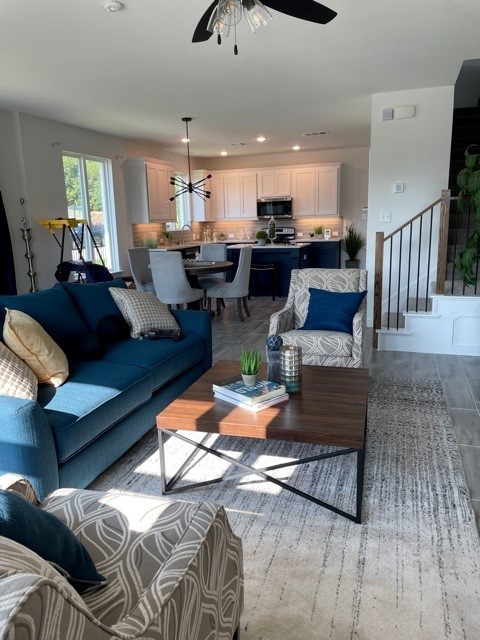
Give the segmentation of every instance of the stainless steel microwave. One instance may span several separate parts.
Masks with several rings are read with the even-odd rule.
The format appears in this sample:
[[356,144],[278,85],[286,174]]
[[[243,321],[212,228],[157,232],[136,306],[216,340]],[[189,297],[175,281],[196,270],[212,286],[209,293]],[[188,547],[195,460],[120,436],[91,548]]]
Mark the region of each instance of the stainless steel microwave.
[[258,219],[269,219],[273,216],[274,219],[288,219],[292,218],[292,197],[271,197],[269,198],[261,198],[257,200],[257,215]]

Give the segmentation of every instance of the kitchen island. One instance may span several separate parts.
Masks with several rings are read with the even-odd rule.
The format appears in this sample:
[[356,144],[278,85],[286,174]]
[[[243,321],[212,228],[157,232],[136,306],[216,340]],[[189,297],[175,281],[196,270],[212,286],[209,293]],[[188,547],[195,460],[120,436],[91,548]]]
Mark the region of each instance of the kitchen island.
[[[278,289],[276,293],[281,297],[287,297],[289,288],[292,269],[298,269],[308,267],[308,251],[311,243],[298,243],[294,245],[275,244],[263,246],[246,244],[234,245],[227,245],[227,260],[232,262],[236,265],[232,273],[235,273],[239,258],[240,251],[243,246],[252,246],[253,251],[252,256],[252,264],[274,264],[278,265]],[[268,296],[272,296],[272,285],[271,272],[256,272],[255,276],[257,279],[255,290],[256,294]]]

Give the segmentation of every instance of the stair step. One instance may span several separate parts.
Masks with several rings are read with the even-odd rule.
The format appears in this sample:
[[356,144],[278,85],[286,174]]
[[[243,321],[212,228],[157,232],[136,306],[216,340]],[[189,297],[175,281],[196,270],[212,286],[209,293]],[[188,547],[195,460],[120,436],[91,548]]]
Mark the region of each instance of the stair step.
[[[382,317],[382,328],[387,329],[405,329],[405,319],[402,312],[397,316],[397,312],[390,312],[390,314],[384,313]],[[397,324],[397,317],[398,319],[398,327]]]
[[432,310],[432,300],[430,297],[427,301],[425,298],[418,298],[418,303],[416,298],[409,298],[408,302],[407,311],[412,312],[427,312]]
[[455,279],[453,282],[453,289],[451,280],[446,280],[445,285],[445,295],[470,296],[480,296],[480,282],[477,286],[477,291],[475,292],[475,286],[464,286],[463,281]]

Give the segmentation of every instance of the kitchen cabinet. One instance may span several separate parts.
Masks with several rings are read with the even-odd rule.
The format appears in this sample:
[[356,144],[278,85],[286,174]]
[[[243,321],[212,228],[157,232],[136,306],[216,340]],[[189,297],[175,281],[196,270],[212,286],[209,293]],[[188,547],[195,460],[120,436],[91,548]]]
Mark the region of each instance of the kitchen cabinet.
[[225,218],[244,218],[249,219],[256,218],[257,198],[256,172],[229,172],[223,174],[224,188]]
[[192,182],[194,183],[205,178],[209,175],[213,176],[205,182],[204,189],[211,191],[211,198],[203,200],[200,196],[194,194],[189,194],[189,214],[190,221],[194,222],[215,221],[224,219],[225,215],[224,184],[224,176],[215,174],[205,170],[196,170],[191,172]]
[[170,202],[169,198],[174,195],[174,188],[170,184],[170,179],[174,172],[174,165],[147,158],[131,158],[126,161],[125,165],[126,173],[127,199],[132,223],[159,222],[171,221],[176,219],[176,209],[175,202]]
[[341,245],[340,241],[322,241],[320,242],[312,242],[308,248],[308,266],[314,268],[340,268],[341,254]]
[[[254,244],[252,256],[252,263],[257,264],[270,264],[275,263],[278,267],[278,288],[280,297],[287,297],[289,289],[292,269],[298,269],[305,268],[308,264],[308,246],[297,246],[293,245],[289,246],[277,245],[262,247]],[[271,272],[257,273],[258,280],[255,284],[255,293],[259,295],[272,296]],[[227,249],[227,260],[234,262],[235,267],[227,276],[227,281],[232,279],[238,265],[240,251],[241,247],[229,246]]]
[[310,165],[293,169],[292,176],[293,217],[326,217],[339,215],[340,173],[340,163],[330,165]]
[[257,173],[257,188],[258,198],[264,197],[287,196],[291,196],[292,192],[291,181],[291,171],[288,167],[284,169],[278,169],[259,171]]

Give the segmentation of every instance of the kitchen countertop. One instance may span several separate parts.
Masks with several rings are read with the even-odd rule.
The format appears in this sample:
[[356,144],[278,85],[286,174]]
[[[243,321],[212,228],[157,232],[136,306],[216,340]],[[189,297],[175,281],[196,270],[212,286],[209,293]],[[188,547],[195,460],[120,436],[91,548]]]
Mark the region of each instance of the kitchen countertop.
[[308,242],[295,242],[295,244],[269,244],[261,246],[257,244],[239,244],[227,245],[227,249],[239,249],[243,247],[252,246],[253,250],[263,249],[272,250],[270,249],[283,250],[289,250],[293,248],[300,248],[309,246],[311,244]]
[[[337,237],[335,238],[331,238],[327,240],[325,239],[320,239],[312,238],[307,241],[309,244],[312,243],[320,243],[337,242],[341,241],[341,238]],[[294,240],[293,239],[292,244],[297,244],[305,242],[306,241],[300,240]]]

